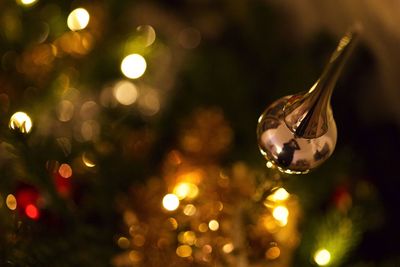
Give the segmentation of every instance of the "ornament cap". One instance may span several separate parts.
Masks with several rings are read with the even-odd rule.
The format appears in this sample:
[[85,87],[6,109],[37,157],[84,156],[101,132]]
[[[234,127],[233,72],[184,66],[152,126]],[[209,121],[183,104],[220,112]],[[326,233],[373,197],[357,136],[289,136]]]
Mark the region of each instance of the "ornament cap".
[[333,53],[321,76],[308,92],[301,94],[296,94],[289,98],[284,108],[284,119],[287,126],[296,136],[308,139],[316,138],[322,136],[328,131],[329,123],[333,118],[330,104],[330,100],[333,90],[342,70],[354,48],[359,38],[360,26],[355,26],[352,30],[347,33],[340,41],[336,49]]

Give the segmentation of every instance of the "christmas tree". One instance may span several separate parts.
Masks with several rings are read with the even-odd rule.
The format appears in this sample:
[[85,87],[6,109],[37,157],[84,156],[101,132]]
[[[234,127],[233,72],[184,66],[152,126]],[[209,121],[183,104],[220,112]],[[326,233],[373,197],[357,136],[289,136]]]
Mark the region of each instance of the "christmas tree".
[[[338,37],[330,27],[316,27],[312,32],[304,33],[305,25],[296,25],[296,18],[311,2],[289,6],[258,1],[83,1],[5,0],[0,3],[0,260],[1,266],[277,266],[399,266],[398,247],[397,179],[394,167],[397,162],[399,127],[394,118],[379,112],[399,100],[381,103],[364,92],[379,92],[393,85],[391,71],[380,77],[382,62],[388,66],[396,60],[375,52],[381,42],[367,30],[333,94],[332,104],[338,130],[337,146],[332,156],[317,169],[302,175],[282,172],[259,153],[256,132],[258,118],[266,107],[281,97],[307,91],[319,76]],[[384,26],[391,17],[390,13],[376,19]],[[317,156],[323,159],[328,152],[321,150]],[[373,25],[364,17],[364,27]]]

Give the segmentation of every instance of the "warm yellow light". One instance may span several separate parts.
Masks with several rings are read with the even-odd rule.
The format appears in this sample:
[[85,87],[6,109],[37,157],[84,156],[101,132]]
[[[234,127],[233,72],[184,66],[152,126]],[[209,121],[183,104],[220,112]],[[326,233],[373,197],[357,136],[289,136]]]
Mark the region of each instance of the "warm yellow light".
[[17,207],[17,201],[15,197],[13,196],[15,195],[9,194],[6,198],[6,206],[11,210],[15,210]]
[[91,159],[91,155],[85,152],[85,153],[82,154],[82,161],[86,167],[92,168],[96,166],[96,165],[93,159]]
[[117,242],[118,246],[123,249],[127,249],[130,245],[130,241],[125,237],[120,237]]
[[138,92],[136,86],[132,83],[128,81],[120,81],[114,86],[113,91],[114,96],[119,103],[123,105],[130,105],[134,103],[137,99],[138,95]]
[[87,10],[83,8],[77,8],[70,13],[67,19],[67,24],[69,29],[73,31],[81,30],[87,27],[88,24],[90,19],[90,16]]
[[36,0],[22,0],[18,1],[19,3],[26,6],[30,6],[36,3],[38,1]]
[[10,119],[9,126],[12,130],[17,130],[21,132],[22,133],[29,133],[31,130],[32,126],[32,122],[30,118],[26,113],[22,112],[17,112],[13,114]]
[[179,199],[176,195],[172,194],[169,194],[165,195],[162,201],[163,206],[166,210],[170,211],[174,211],[175,210],[179,207],[179,203],[180,203]]
[[177,195],[180,200],[181,200],[187,197],[190,198],[195,198],[198,194],[198,188],[195,184],[189,183],[185,183],[179,183],[176,187],[175,185],[174,191],[173,191],[175,195]]
[[178,236],[178,240],[182,243],[189,245],[194,245],[196,241],[196,236],[194,232],[192,231],[187,231],[185,232],[181,232]]
[[232,243],[229,243],[225,244],[222,248],[223,252],[229,254],[227,253],[231,253],[233,251],[234,247]]
[[60,166],[58,171],[61,177],[66,178],[68,178],[72,176],[72,169],[69,164],[63,163],[65,164],[61,164],[61,166]]
[[289,213],[288,209],[284,206],[279,206],[275,207],[272,214],[275,219],[283,226],[287,224],[287,220]]
[[269,196],[268,197],[269,200],[274,201],[283,201],[289,198],[290,194],[283,188],[278,188],[278,189],[274,191],[274,193]]
[[147,65],[145,60],[142,55],[136,54],[132,54],[127,56],[122,60],[121,66],[121,70],[123,74],[127,77],[132,79],[136,79],[142,76],[144,73],[146,69]]
[[191,204],[189,204],[185,206],[183,210],[183,213],[188,216],[193,216],[196,212],[196,207],[193,205]]
[[149,25],[142,25],[137,27],[137,30],[140,34],[141,39],[143,39],[144,45],[146,47],[147,47],[154,43],[154,42],[156,38],[156,33],[153,27]]
[[208,225],[210,230],[215,231],[217,231],[219,228],[219,224],[217,220],[211,220]]
[[191,256],[192,252],[192,248],[190,246],[186,245],[183,245],[179,246],[176,250],[176,254],[180,257],[187,257]]
[[273,167],[273,163],[270,161],[269,160],[266,164],[267,168],[272,168]]
[[320,266],[324,266],[328,265],[331,259],[331,255],[329,251],[325,249],[321,249],[316,252],[315,251],[314,257],[314,261]]
[[177,220],[174,218],[172,217],[168,219],[168,221],[170,225],[170,227],[174,230],[176,230],[178,227],[179,226]]
[[280,251],[279,247],[275,246],[270,248],[266,251],[266,258],[270,260],[272,260],[277,259],[280,255],[281,252]]
[[201,223],[198,227],[199,231],[203,233],[208,231],[208,227],[206,223]]
[[129,259],[134,263],[139,263],[143,258],[143,256],[141,252],[140,251],[132,250],[129,254]]

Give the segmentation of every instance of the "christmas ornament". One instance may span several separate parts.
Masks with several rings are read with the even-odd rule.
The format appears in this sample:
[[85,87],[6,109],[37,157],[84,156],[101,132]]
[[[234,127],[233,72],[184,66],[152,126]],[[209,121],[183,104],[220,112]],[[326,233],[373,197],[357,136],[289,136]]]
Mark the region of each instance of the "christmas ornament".
[[358,31],[351,31],[344,36],[340,41],[330,60],[321,76],[308,92],[283,97],[268,107],[260,117],[258,123],[257,131],[259,147],[261,152],[268,161],[267,167],[275,166],[282,172],[294,174],[298,174],[307,173],[321,164],[330,157],[336,145],[337,133],[336,125],[333,116],[330,101],[334,87],[339,76],[356,43]]

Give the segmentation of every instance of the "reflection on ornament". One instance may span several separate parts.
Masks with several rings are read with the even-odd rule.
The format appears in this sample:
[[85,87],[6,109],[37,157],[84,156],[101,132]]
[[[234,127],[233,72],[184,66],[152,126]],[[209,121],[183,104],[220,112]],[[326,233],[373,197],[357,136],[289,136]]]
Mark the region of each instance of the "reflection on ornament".
[[257,129],[258,141],[261,152],[269,162],[267,166],[271,167],[275,166],[279,171],[291,174],[299,174],[306,173],[320,165],[331,156],[336,145],[337,131],[331,108],[330,101],[333,90],[337,80],[347,60],[355,45],[358,35],[354,32],[350,32],[342,38],[337,48],[331,57],[329,62],[321,76],[308,92],[284,97],[276,101],[266,109],[259,119]]

